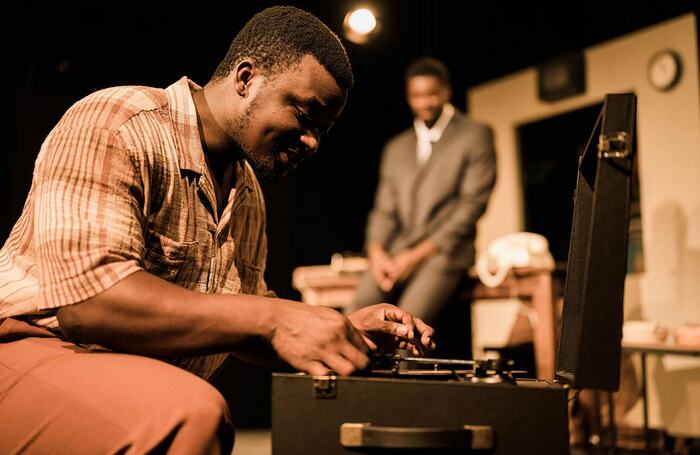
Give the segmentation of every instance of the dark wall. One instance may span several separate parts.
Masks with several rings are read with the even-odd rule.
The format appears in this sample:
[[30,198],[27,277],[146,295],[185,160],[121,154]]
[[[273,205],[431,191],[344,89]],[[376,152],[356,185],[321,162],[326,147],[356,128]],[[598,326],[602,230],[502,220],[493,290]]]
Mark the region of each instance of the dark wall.
[[[268,269],[269,284],[283,296],[293,295],[289,282],[293,266],[328,262],[333,251],[361,251],[367,211],[371,207],[381,146],[389,137],[410,125],[410,116],[403,100],[402,69],[412,58],[430,53],[446,61],[453,71],[455,104],[464,110],[464,92],[468,87],[532,65],[565,51],[583,48],[697,8],[698,1],[568,1],[507,0],[492,2],[373,0],[383,26],[375,40],[365,46],[347,44],[358,82],[350,97],[344,115],[321,146],[321,152],[281,184],[265,188],[269,210],[270,255]],[[5,238],[20,213],[30,183],[34,159],[44,137],[70,104],[97,89],[115,85],[138,84],[164,87],[185,75],[204,85],[235,34],[254,13],[277,2],[158,1],[154,0],[107,2],[57,0],[16,3],[6,17],[16,22],[18,32],[6,40],[9,58],[5,60],[12,84],[6,99],[8,106],[0,184],[3,195],[0,216],[0,235]],[[354,1],[301,0],[285,2],[311,11],[339,33],[344,14]]]

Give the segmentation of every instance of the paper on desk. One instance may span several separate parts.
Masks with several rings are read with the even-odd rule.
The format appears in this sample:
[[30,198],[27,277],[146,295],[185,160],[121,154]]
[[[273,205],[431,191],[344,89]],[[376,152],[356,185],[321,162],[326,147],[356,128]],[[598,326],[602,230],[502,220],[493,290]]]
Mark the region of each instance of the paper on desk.
[[700,368],[700,359],[686,356],[681,356],[668,354],[661,357],[661,360],[664,370],[668,372]]

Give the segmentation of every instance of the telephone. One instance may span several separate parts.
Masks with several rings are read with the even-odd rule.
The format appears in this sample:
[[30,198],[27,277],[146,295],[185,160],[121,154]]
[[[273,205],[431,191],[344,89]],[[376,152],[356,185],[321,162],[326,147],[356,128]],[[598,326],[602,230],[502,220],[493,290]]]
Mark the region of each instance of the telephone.
[[[520,268],[524,267],[550,270],[554,270],[554,261],[550,252],[547,239],[543,235],[527,232],[518,232],[504,235],[492,241],[484,253],[480,255],[476,265],[476,270],[479,278],[487,287],[495,287],[501,284],[506,277],[511,268]],[[495,270],[494,274],[490,270]]]

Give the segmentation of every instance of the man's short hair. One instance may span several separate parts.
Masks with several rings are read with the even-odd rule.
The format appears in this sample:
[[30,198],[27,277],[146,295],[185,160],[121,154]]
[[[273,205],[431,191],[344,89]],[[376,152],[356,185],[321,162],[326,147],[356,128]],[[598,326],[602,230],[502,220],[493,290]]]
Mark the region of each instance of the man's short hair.
[[234,38],[226,55],[217,68],[212,78],[214,80],[226,77],[244,58],[250,58],[266,74],[273,75],[296,64],[306,55],[311,55],[333,76],[341,89],[350,89],[354,83],[352,68],[345,49],[338,37],[328,27],[312,14],[297,8],[288,6],[277,6],[263,10],[251,18]]
[[443,85],[448,86],[450,85],[450,74],[448,69],[444,63],[432,57],[421,57],[411,62],[405,72],[405,79],[406,83],[410,78],[417,76],[432,76],[437,78]]

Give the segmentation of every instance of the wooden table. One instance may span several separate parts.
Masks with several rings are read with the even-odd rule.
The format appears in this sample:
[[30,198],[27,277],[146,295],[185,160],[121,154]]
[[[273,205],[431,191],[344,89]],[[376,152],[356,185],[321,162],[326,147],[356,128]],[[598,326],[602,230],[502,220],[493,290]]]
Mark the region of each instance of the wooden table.
[[472,279],[466,291],[474,299],[493,299],[516,298],[522,300],[533,308],[536,317],[533,329],[533,339],[537,378],[552,380],[554,376],[556,358],[557,332],[557,301],[561,293],[561,287],[558,281],[554,282],[551,271],[539,269],[515,269],[500,286],[493,288],[488,287],[479,282],[475,274],[470,273]]
[[696,347],[686,347],[663,344],[647,344],[625,342],[623,338],[622,347],[623,352],[632,353],[639,353],[641,358],[642,380],[641,388],[643,403],[643,426],[645,438],[645,449],[648,453],[650,448],[648,414],[647,387],[647,370],[646,359],[647,355],[654,355],[661,356],[665,355],[700,356],[700,349]]
[[[474,299],[493,299],[516,298],[523,300],[534,308],[536,323],[534,327],[534,344],[537,378],[553,380],[554,375],[556,351],[556,326],[557,314],[556,307],[558,298],[561,294],[561,287],[558,282],[553,280],[551,271],[536,269],[515,269],[499,287],[488,288],[476,279],[476,274],[471,271],[464,289],[459,295],[467,301]],[[293,273],[293,286],[302,293],[302,300],[306,303],[343,309],[349,305],[352,301],[359,278],[357,274],[344,274],[336,272],[329,266],[298,267]]]

